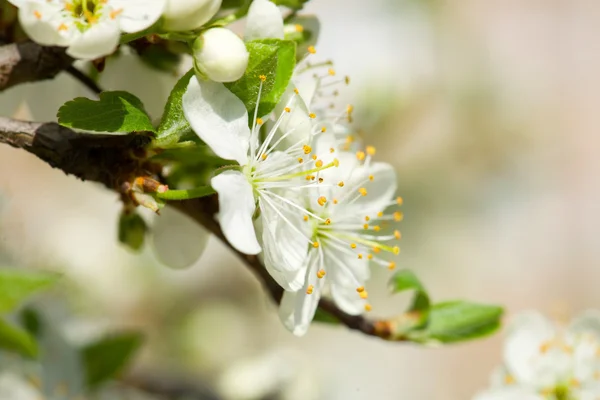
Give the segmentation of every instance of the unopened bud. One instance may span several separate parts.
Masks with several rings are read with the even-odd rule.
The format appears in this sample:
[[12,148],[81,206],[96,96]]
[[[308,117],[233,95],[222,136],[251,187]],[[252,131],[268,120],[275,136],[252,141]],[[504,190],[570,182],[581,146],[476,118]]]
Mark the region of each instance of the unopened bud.
[[163,14],[163,29],[170,31],[182,31],[193,30],[200,27],[210,20],[218,11],[223,0],[168,0]]
[[193,54],[196,68],[200,74],[216,82],[232,82],[241,78],[246,70],[248,64],[249,54],[243,41],[231,31],[224,28],[212,28],[203,33],[193,44]]

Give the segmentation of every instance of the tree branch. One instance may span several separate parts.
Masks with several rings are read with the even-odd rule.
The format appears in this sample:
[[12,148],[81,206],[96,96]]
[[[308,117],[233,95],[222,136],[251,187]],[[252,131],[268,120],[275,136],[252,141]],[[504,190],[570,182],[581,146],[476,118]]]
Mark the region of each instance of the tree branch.
[[[102,135],[78,133],[54,123],[34,123],[14,120],[0,117],[0,143],[5,143],[17,148],[21,148],[35,155],[52,166],[81,179],[98,182],[114,190],[120,191],[123,184],[153,168],[144,159],[144,147],[149,141],[149,137],[138,135]],[[263,282],[273,300],[279,304],[284,291],[273,279],[256,256],[243,254],[232,248],[225,238],[213,215],[219,210],[216,195],[202,198],[168,203],[202,225],[228,245],[237,255]],[[365,334],[391,340],[391,330],[390,323],[386,321],[372,321],[360,316],[352,316],[342,311],[330,300],[324,298],[320,300],[319,307],[351,329],[359,331]]]
[[49,47],[41,46],[31,41],[27,41],[0,46],[0,92],[21,83],[36,81],[54,78],[60,72],[72,64],[73,59],[65,54],[65,48],[61,47]]

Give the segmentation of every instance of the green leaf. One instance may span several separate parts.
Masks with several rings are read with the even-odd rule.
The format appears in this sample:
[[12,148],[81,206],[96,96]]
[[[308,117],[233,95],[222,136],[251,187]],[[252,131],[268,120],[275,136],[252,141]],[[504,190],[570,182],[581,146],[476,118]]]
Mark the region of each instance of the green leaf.
[[473,339],[488,335],[496,331],[501,325],[500,319],[503,313],[503,309],[499,306],[478,304],[464,301],[451,301],[437,304],[431,307],[428,326],[424,330],[411,332],[407,335],[410,340],[422,343],[429,343],[433,342],[450,343]]
[[296,46],[293,41],[274,39],[261,39],[247,42],[246,46],[250,54],[248,66],[245,75],[238,81],[225,84],[235,95],[243,101],[250,115],[253,116],[261,82],[259,78],[262,74],[267,77],[262,88],[258,116],[265,116],[273,110],[286,90],[292,76],[296,61],[295,56]]
[[422,313],[426,316],[430,303],[429,296],[422,283],[412,271],[406,269],[401,271],[400,271],[393,276],[389,283],[392,293],[399,293],[408,290],[414,290],[415,292],[412,303],[408,311],[413,312]]
[[182,98],[187,88],[190,78],[195,74],[192,68],[177,82],[170,94],[165,107],[156,135],[155,147],[159,147],[168,145],[172,145],[179,142],[184,137],[194,135],[191,127],[183,114]]
[[21,303],[33,294],[52,285],[58,279],[58,275],[44,272],[13,269],[0,269],[0,314],[6,313],[12,311]]
[[130,358],[140,346],[142,342],[142,336],[137,333],[123,333],[118,335],[112,336],[87,346],[82,351],[82,355],[87,376],[87,383],[90,388],[95,387],[118,374],[125,366]]
[[99,101],[95,101],[82,97],[76,98],[64,104],[58,111],[58,120],[61,125],[84,130],[103,132],[136,132],[149,131],[154,132],[154,128],[149,117],[144,109],[143,103],[133,94],[123,91],[114,91],[112,92],[101,92]]
[[0,349],[12,352],[14,352],[27,357],[34,358],[37,354],[38,350],[36,342],[28,332],[22,329],[8,323],[4,320],[0,318]]
[[304,6],[309,0],[272,0],[272,2],[278,5],[283,6],[296,10],[301,10]]
[[147,225],[141,216],[135,212],[130,213],[123,213],[120,215],[118,229],[118,237],[120,242],[135,251],[139,251],[142,247],[144,243],[145,235],[147,231]]

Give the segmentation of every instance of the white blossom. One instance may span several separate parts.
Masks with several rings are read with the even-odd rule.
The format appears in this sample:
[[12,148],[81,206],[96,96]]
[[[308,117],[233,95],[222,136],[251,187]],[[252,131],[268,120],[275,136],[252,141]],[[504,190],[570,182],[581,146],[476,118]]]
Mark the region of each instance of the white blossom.
[[163,15],[163,29],[171,31],[183,31],[192,30],[200,27],[209,21],[218,11],[223,0],[168,0]]
[[213,28],[206,31],[194,42],[193,49],[194,62],[197,69],[201,74],[216,82],[231,82],[240,79],[244,74],[248,64],[249,54],[243,41],[231,31],[225,28]]
[[[261,250],[253,224],[253,218],[258,204],[263,225],[267,230],[273,223],[272,218],[282,218],[288,226],[295,227],[296,222],[287,220],[282,210],[287,209],[297,209],[295,217],[301,219],[302,215],[294,201],[280,196],[277,192],[289,188],[301,188],[310,189],[316,187],[316,182],[306,182],[304,178],[306,174],[305,166],[309,166],[309,171],[317,172],[334,167],[338,164],[336,159],[326,164],[318,160],[312,160],[302,163],[301,159],[305,154],[311,139],[310,135],[291,145],[281,146],[286,137],[294,133],[293,129],[279,136],[279,127],[293,110],[287,106],[282,113],[277,116],[274,126],[266,132],[265,140],[259,140],[259,132],[264,122],[262,118],[257,116],[258,106],[254,113],[252,128],[248,127],[248,115],[244,103],[231,92],[221,83],[200,80],[193,76],[183,97],[183,108],[185,116],[196,133],[219,157],[238,162],[238,166],[220,173],[211,180],[211,184],[218,193],[220,210],[218,218],[226,239],[238,250],[247,254],[258,254]],[[257,106],[260,99],[264,77],[260,77],[261,83],[258,95]],[[299,270],[291,261],[293,271]],[[287,101],[292,103],[293,97]]]
[[149,27],[159,19],[163,11],[166,0],[9,0],[19,8],[19,19],[24,30],[32,40],[42,45],[67,47],[67,54],[80,59],[94,59],[111,54],[116,49],[122,32],[130,33],[140,31]]
[[254,0],[251,5],[248,11],[244,38],[246,41],[269,38],[280,39],[284,39],[284,22],[281,12],[275,4],[268,0]]
[[504,349],[504,367],[497,373],[491,389],[475,397],[476,400],[500,400],[523,399],[532,400],[543,399],[560,400],[564,399],[593,400],[600,396],[600,313],[589,311],[575,319],[567,329],[553,323],[537,312],[527,312],[518,316],[509,330]]

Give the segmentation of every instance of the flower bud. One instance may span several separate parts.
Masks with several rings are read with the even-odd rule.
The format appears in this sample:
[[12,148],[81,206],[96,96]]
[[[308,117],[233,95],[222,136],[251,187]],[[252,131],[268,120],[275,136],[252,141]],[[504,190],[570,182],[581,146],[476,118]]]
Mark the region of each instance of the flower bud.
[[248,52],[243,41],[230,30],[223,28],[212,28],[203,33],[193,44],[193,52],[195,67],[200,74],[216,82],[231,82],[240,79],[243,75],[247,67],[249,56]]
[[167,0],[165,9],[163,13],[163,29],[170,31],[183,31],[192,30],[200,27],[210,20],[218,11],[223,0]]

